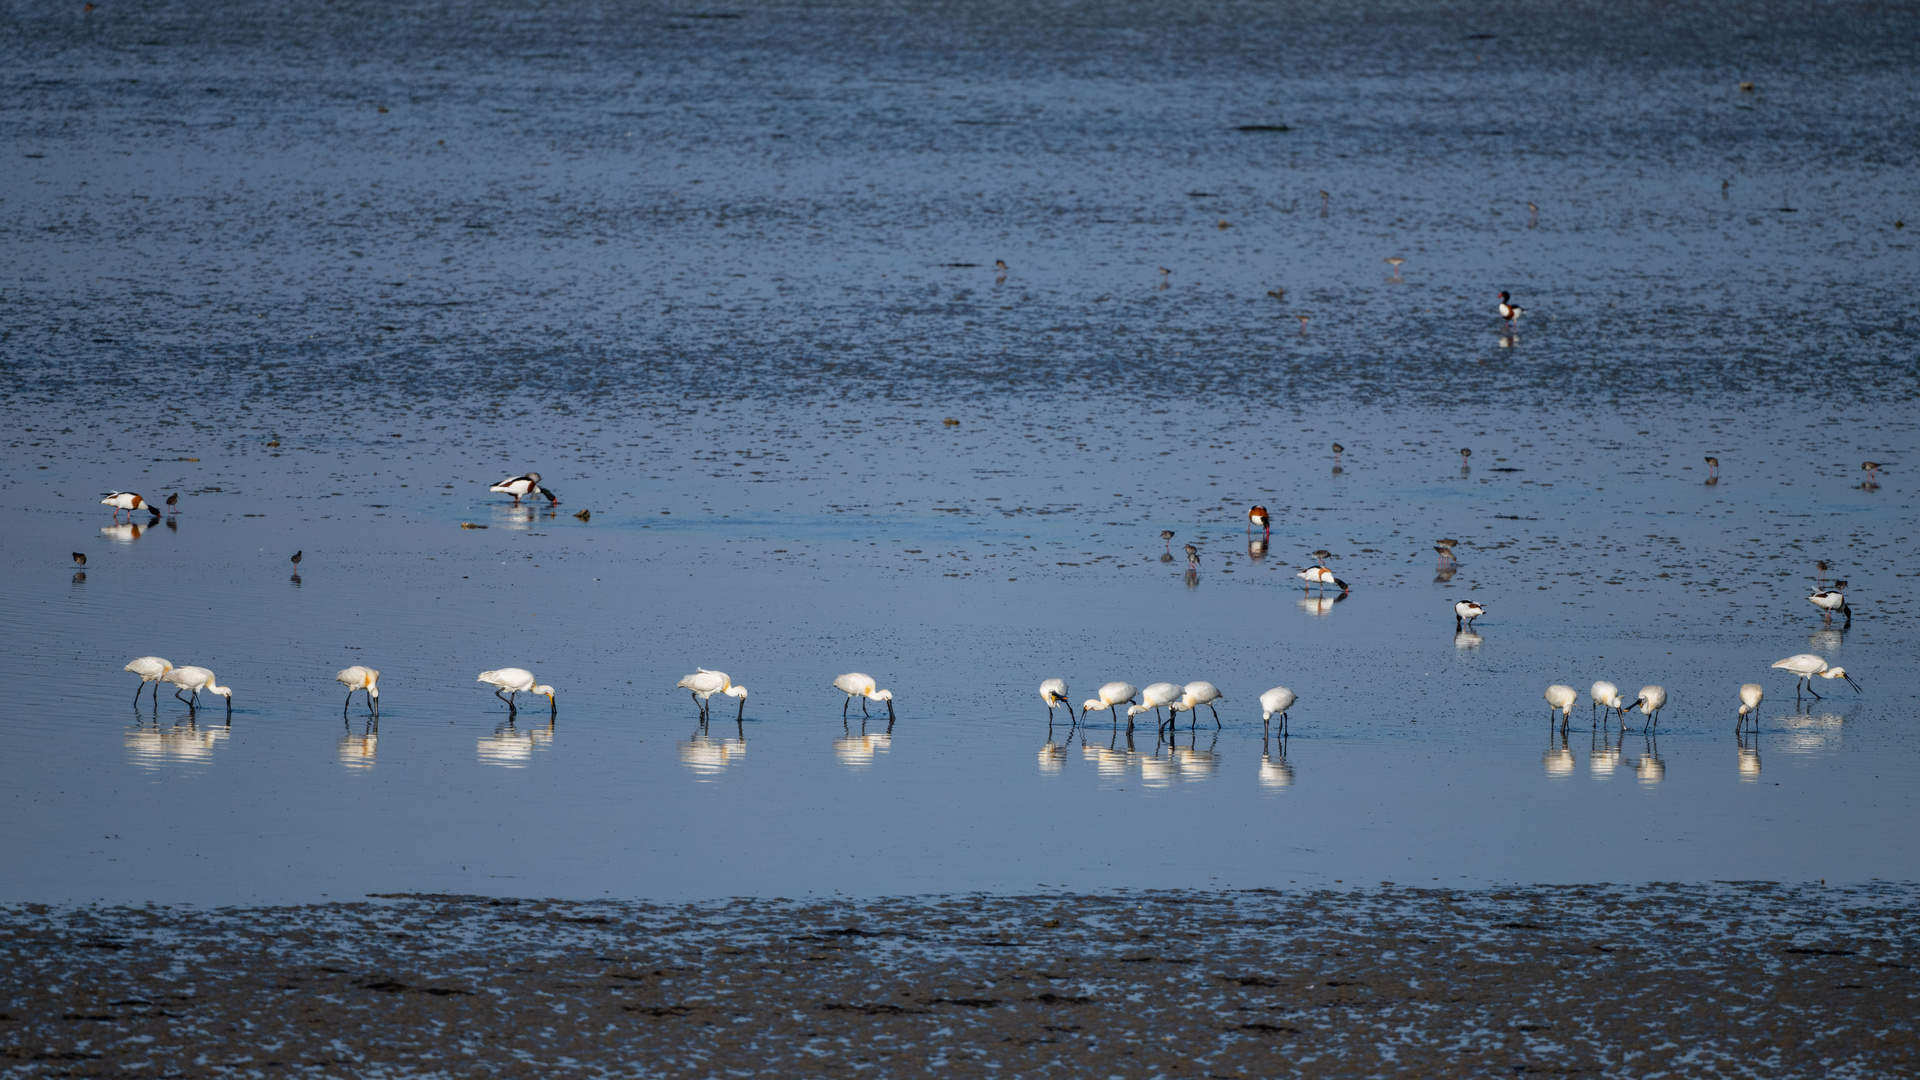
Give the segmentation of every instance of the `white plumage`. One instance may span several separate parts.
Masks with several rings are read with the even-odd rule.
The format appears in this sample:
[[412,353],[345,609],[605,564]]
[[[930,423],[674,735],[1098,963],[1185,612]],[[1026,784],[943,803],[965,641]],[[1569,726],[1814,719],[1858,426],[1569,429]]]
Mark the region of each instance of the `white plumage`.
[[[173,668],[162,676],[163,680],[176,686],[175,697],[190,705],[190,710],[197,710],[197,695],[203,691],[227,698],[227,713],[231,715],[231,688],[216,686],[214,673],[204,667],[186,666]],[[179,697],[182,689],[192,692],[192,699]]]
[[1812,690],[1811,678],[1817,675],[1827,679],[1842,678],[1859,693],[1861,689],[1859,685],[1842,667],[1829,667],[1822,658],[1814,654],[1798,654],[1773,663],[1771,667],[1790,671],[1797,676],[1796,689],[1797,697],[1801,684],[1805,684],[1807,693],[1817,698],[1823,697]]
[[1065,706],[1072,715],[1073,708],[1068,697],[1068,688],[1064,679],[1051,678],[1043,681],[1039,687],[1039,693],[1048,708],[1051,722],[1055,706]]
[[163,658],[152,656],[143,656],[133,660],[124,666],[123,670],[138,675],[142,681],[136,688],[136,703],[148,683],[154,683],[153,694],[157,705],[158,684],[173,669],[173,665]]
[[1132,718],[1139,713],[1155,711],[1168,706],[1180,700],[1184,692],[1184,687],[1168,682],[1159,682],[1147,686],[1141,694],[1139,704],[1129,708],[1128,713],[1131,728]]
[[1562,728],[1566,726],[1572,707],[1577,703],[1578,693],[1574,688],[1563,684],[1554,684],[1545,689],[1543,696],[1550,706],[1550,714],[1554,711],[1560,711]]
[[348,688],[346,702],[343,706],[343,717],[350,703],[353,693],[357,691],[365,691],[369,709],[377,719],[378,713],[379,690],[377,685],[380,674],[377,670],[361,665],[353,665],[337,673],[336,680]]
[[541,487],[541,475],[537,472],[530,472],[525,474],[500,481],[489,488],[490,492],[510,494],[517,505],[523,496],[530,496],[537,493],[549,497],[550,504],[558,504],[557,495]]
[[119,511],[126,510],[130,515],[135,511],[144,508],[157,516],[158,513],[139,493],[116,491],[103,494],[100,503],[115,508],[115,517],[117,521]]
[[837,676],[833,681],[833,686],[847,695],[847,699],[843,706],[843,721],[853,698],[858,697],[862,700],[863,715],[867,715],[866,700],[885,701],[888,706],[890,720],[894,718],[893,696],[890,690],[877,688],[876,680],[863,673],[853,672]]
[[[537,684],[531,672],[518,668],[504,668],[480,673],[476,681],[496,686],[495,695],[509,704],[510,716],[517,712],[516,696],[521,691],[549,697],[551,712],[557,716],[557,702],[554,689],[551,685]],[[502,691],[510,693],[503,696]]]
[[1082,713],[1107,708],[1117,724],[1117,706],[1121,704],[1131,704],[1136,701],[1139,691],[1135,686],[1121,681],[1115,681],[1103,685],[1099,690],[1096,697],[1088,699],[1082,704]]

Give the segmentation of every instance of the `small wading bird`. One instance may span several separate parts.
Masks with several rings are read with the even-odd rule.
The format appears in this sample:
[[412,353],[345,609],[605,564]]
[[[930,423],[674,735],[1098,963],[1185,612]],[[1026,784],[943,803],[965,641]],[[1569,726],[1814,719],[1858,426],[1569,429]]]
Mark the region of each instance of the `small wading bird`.
[[1829,569],[1829,565],[1825,560],[1816,561],[1816,579],[1821,588],[1825,588],[1826,573]]
[[1554,684],[1545,689],[1543,696],[1550,706],[1550,719],[1555,711],[1560,711],[1560,725],[1563,730],[1567,727],[1572,707],[1577,703],[1578,693],[1572,687],[1561,684]]
[[167,674],[173,670],[173,665],[165,659],[154,656],[143,656],[133,660],[124,666],[123,670],[138,675],[142,681],[137,685],[135,699],[136,703],[148,683],[153,683],[153,695],[157,706],[158,683],[164,680]]
[[1311,316],[1303,314],[1296,314],[1299,324],[1299,333],[1303,335],[1306,333],[1308,324]]
[[1317,565],[1324,567],[1327,559],[1331,558],[1331,551],[1324,549],[1319,549],[1312,553],[1316,561]]
[[1064,679],[1052,678],[1043,681],[1039,687],[1039,693],[1049,710],[1049,721],[1052,722],[1055,706],[1065,706],[1073,718],[1078,719],[1068,698],[1068,688]]
[[1189,543],[1184,546],[1184,550],[1188,560],[1189,569],[1194,569],[1198,567],[1198,550],[1194,544]]
[[1263,713],[1263,727],[1276,714],[1281,717],[1283,733],[1287,730],[1288,714],[1291,705],[1297,702],[1297,696],[1288,688],[1280,685],[1261,694],[1259,700]]
[[734,697],[739,701],[736,720],[743,718],[745,701],[749,694],[745,687],[733,685],[727,673],[705,669],[696,669],[696,673],[685,676],[675,685],[679,688],[688,689],[696,702],[703,720],[710,717],[710,698],[716,694]]
[[83,567],[87,564],[87,557],[84,553],[78,552],[71,553],[73,563],[78,566]]
[[176,509],[179,496],[177,492],[168,495],[164,503],[168,508],[169,512],[173,512]]
[[1716,479],[1719,462],[1717,456],[1705,456],[1705,462],[1708,468],[1708,479]]
[[1845,617],[1843,628],[1851,626],[1851,611],[1841,590],[1844,585],[1844,581],[1836,581],[1833,588],[1814,592],[1807,598],[1810,602],[1822,609],[1824,622],[1830,624],[1832,616],[1837,611]]
[[1385,258],[1385,262],[1392,266],[1392,278],[1397,281],[1400,277],[1400,268],[1406,260],[1403,257],[1395,256]]
[[1470,628],[1475,620],[1485,614],[1484,606],[1470,600],[1457,601],[1453,606],[1456,616],[1456,631]]
[[1748,683],[1742,685],[1739,691],[1740,705],[1738,712],[1737,731],[1745,726],[1747,717],[1752,716],[1753,725],[1757,731],[1758,724],[1758,709],[1763,699],[1764,693],[1762,685],[1757,683]]
[[[230,719],[232,689],[215,685],[215,675],[207,668],[192,666],[174,668],[162,676],[163,680],[176,686],[175,697],[189,705],[190,712],[196,712],[198,694],[203,691],[221,696],[226,699],[226,711]],[[192,692],[191,699],[179,697],[182,689]]]
[[530,497],[535,494],[545,495],[550,501],[550,505],[557,505],[558,501],[557,495],[541,487],[541,475],[537,472],[530,472],[525,474],[500,481],[489,488],[490,492],[510,494],[517,506],[523,497]]
[[296,568],[296,572],[299,565],[303,559],[303,549],[297,551],[290,557],[290,561]]
[[1508,292],[1503,291],[1499,293],[1498,313],[1504,319],[1509,330],[1513,329],[1518,318],[1526,312],[1524,308],[1512,303]]
[[345,717],[354,692],[364,691],[370,712],[376,720],[379,714],[379,692],[377,684],[380,675],[378,671],[362,665],[353,665],[337,673],[336,681],[345,685],[348,690],[345,704],[343,704],[343,717]]
[[1117,727],[1117,706],[1121,704],[1132,704],[1136,702],[1139,691],[1133,685],[1118,681],[1104,684],[1097,693],[1097,697],[1089,699],[1082,704],[1082,714],[1102,708],[1108,708]]
[[1860,684],[1841,667],[1829,667],[1821,657],[1813,654],[1798,654],[1773,663],[1770,667],[1789,671],[1796,676],[1796,698],[1800,697],[1800,690],[1803,683],[1808,694],[1818,699],[1824,697],[1812,690],[1811,677],[1818,676],[1829,679],[1842,678],[1857,692],[1861,692]]
[[137,493],[116,491],[102,494],[101,504],[113,507],[115,511],[114,518],[118,520],[120,511],[127,511],[130,521],[134,510],[146,509],[157,519],[159,515],[143,497]]
[[1602,680],[1594,682],[1590,688],[1590,695],[1595,715],[1602,709],[1623,714],[1626,705],[1617,686],[1611,682]]
[[1667,694],[1663,687],[1656,685],[1642,687],[1635,701],[1628,704],[1628,711],[1637,705],[1648,719],[1643,726],[1643,732],[1651,726],[1657,726],[1657,715],[1666,703]]
[[1133,727],[1133,717],[1139,713],[1155,712],[1157,724],[1159,720],[1158,711],[1178,701],[1184,693],[1183,687],[1167,682],[1161,682],[1148,685],[1142,692],[1139,704],[1128,708],[1129,730]]
[[1342,593],[1350,592],[1350,586],[1345,582],[1337,578],[1330,569],[1323,566],[1314,566],[1298,572],[1297,576],[1307,583],[1307,587],[1303,587],[1303,593],[1308,591],[1308,587],[1318,583],[1322,588],[1329,583],[1338,586]]
[[1461,458],[1461,465],[1463,469],[1469,467],[1469,460],[1473,451],[1469,448],[1461,448],[1459,451]]
[[1166,550],[1170,555],[1170,541],[1175,535],[1174,530],[1162,530],[1160,534],[1166,544]]
[[1450,564],[1457,565],[1457,560],[1451,544],[1443,543],[1434,544],[1434,549],[1438,556],[1442,567]]
[[1341,457],[1344,452],[1344,446],[1336,442],[1332,444],[1332,449],[1334,457],[1334,463],[1337,467],[1341,462]]
[[[476,681],[496,686],[495,695],[509,705],[510,718],[517,714],[516,698],[520,691],[549,697],[551,714],[557,717],[557,703],[554,687],[536,683],[533,675],[525,669],[505,668],[480,673]],[[503,696],[502,690],[510,693]]]
[[869,715],[866,704],[868,700],[883,701],[887,704],[890,722],[894,717],[893,695],[889,689],[876,689],[876,681],[866,674],[854,672],[840,675],[833,680],[833,687],[848,695],[843,708],[843,721],[846,717],[851,702],[856,696],[862,700],[863,716]]
[[1259,505],[1255,505],[1248,511],[1248,533],[1256,526],[1262,529],[1263,536],[1270,534],[1270,517],[1266,507]]

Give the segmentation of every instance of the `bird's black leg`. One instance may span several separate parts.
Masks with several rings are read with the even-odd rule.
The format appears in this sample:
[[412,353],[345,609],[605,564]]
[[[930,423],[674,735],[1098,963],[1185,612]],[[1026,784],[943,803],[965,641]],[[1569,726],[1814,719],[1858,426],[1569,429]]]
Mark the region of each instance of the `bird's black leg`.
[[866,699],[864,695],[861,697],[863,708],[863,718],[870,716],[866,703]]
[[850,694],[843,705],[843,724],[847,718],[850,705],[852,698]]
[[345,702],[343,705],[343,719],[347,716],[351,701],[352,691],[350,690],[346,697]]
[[1464,627],[1463,619],[1456,613],[1456,632],[1461,631]]
[[745,697],[739,698],[739,705],[736,718],[737,724],[743,721]]
[[1217,727],[1220,726],[1217,711],[1213,705],[1209,703],[1210,712],[1212,712],[1213,716],[1216,720]]
[[180,700],[184,703],[188,703],[191,708],[191,703],[185,698],[181,697],[181,690],[176,687],[175,695],[176,699]]

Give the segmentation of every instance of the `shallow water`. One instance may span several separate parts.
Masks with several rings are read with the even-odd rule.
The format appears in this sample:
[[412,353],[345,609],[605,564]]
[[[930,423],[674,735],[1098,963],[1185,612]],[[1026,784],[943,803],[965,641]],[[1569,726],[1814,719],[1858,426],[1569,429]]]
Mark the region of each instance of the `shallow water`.
[[[1912,878],[1916,874],[1913,603],[1914,269],[1901,218],[1915,205],[1908,8],[1809,21],[1785,12],[1384,9],[1365,21],[1314,8],[774,8],[747,10],[485,8],[467,24],[426,8],[149,6],[65,18],[15,7],[1,225],[9,515],[0,546],[17,573],[0,625],[13,676],[4,900],[287,901],[404,890],[643,898],[1328,883]],[[1104,681],[1213,680],[1229,700],[1174,741],[1047,719],[1034,687],[1058,674],[1083,698]],[[1669,689],[1659,735],[1550,734],[1540,690],[1602,678]],[[235,692],[235,711],[130,704],[125,660],[148,652],[213,668]],[[473,673],[524,665],[557,687],[558,719],[530,705],[512,724]],[[675,679],[703,664],[752,688],[742,724],[723,703],[705,733]],[[1773,659],[1812,650],[1862,681],[1800,706]],[[898,720],[842,721],[832,676],[855,669],[896,691]],[[1852,629],[1827,628],[1804,597],[1819,558],[1849,581]],[[96,492],[181,493],[163,524],[116,528]],[[563,498],[557,513],[511,509],[486,483],[534,467]],[[329,680],[351,662],[383,671],[378,734]],[[1300,693],[1287,740],[1263,739],[1255,697],[1277,683]],[[1323,545],[1351,594],[1303,595],[1293,574]],[[1768,687],[1759,733],[1736,741],[1733,706],[1742,681]],[[1473,635],[1454,633],[1449,602],[1470,594],[1490,609]],[[1272,544],[1255,557],[1244,514],[1253,501],[1274,511]],[[1510,337],[1490,311],[1500,287],[1531,309]],[[1461,568],[1442,581],[1431,541],[1460,538]],[[1859,460],[1893,462],[1870,487]]]

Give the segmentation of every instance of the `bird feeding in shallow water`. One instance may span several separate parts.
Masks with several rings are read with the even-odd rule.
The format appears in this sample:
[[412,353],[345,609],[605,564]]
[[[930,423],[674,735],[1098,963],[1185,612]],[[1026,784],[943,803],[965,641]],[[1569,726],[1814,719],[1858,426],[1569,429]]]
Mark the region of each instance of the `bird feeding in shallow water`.
[[1838,612],[1846,618],[1843,627],[1850,627],[1851,619],[1851,611],[1840,588],[1844,583],[1836,581],[1835,588],[1817,591],[1808,596],[1808,601],[1822,609],[1824,622],[1829,624],[1834,613]]
[[1170,555],[1170,541],[1175,535],[1174,530],[1162,530],[1160,534],[1166,544],[1166,550]]
[[1297,701],[1296,694],[1282,685],[1261,693],[1259,700],[1263,713],[1263,725],[1267,724],[1275,714],[1281,716],[1283,733],[1287,729],[1289,707]]
[[1502,291],[1499,295],[1498,313],[1505,321],[1509,330],[1513,328],[1519,317],[1527,310],[1513,303],[1508,292]]
[[1550,706],[1550,719],[1554,711],[1560,711],[1561,726],[1563,730],[1567,725],[1571,710],[1577,702],[1578,694],[1572,687],[1562,684],[1554,684],[1545,689],[1543,696]]
[[138,675],[142,681],[137,685],[135,699],[136,703],[147,684],[154,683],[153,694],[157,706],[158,683],[164,680],[166,675],[173,670],[173,665],[163,658],[152,656],[144,656],[132,660],[124,666],[123,670]]
[[299,565],[303,560],[303,550],[298,550],[290,557],[290,561],[296,568],[296,572]]
[[1341,457],[1344,452],[1344,446],[1336,442],[1332,444],[1331,448],[1333,452],[1335,466],[1338,467],[1341,463]]
[[1462,447],[1459,451],[1461,458],[1461,466],[1464,470],[1469,467],[1469,460],[1472,454],[1472,449]]
[[1705,462],[1708,468],[1708,479],[1717,479],[1717,471],[1719,466],[1719,462],[1717,456],[1705,456]]
[[1867,461],[1862,463],[1861,468],[1868,473],[1866,483],[1870,485],[1877,485],[1877,471],[1886,466],[1881,463]]
[[361,665],[353,665],[337,673],[336,680],[347,687],[346,703],[342,705],[344,718],[355,691],[365,691],[369,711],[377,720],[379,713],[379,692],[377,684],[380,674],[377,670]]
[[1198,568],[1198,550],[1194,544],[1190,543],[1183,545],[1190,569]]
[[696,673],[685,676],[677,682],[676,687],[689,690],[699,709],[702,719],[708,718],[710,711],[710,698],[717,694],[736,697],[740,700],[740,712],[743,716],[744,703],[747,693],[744,687],[735,687],[726,673],[707,669],[696,669]]
[[1638,706],[1648,719],[1648,726],[1657,725],[1657,715],[1666,703],[1667,694],[1663,687],[1656,685],[1649,685],[1642,688],[1634,701],[1628,705],[1628,709]]
[[84,553],[78,552],[72,552],[71,555],[73,563],[78,566],[83,567],[87,564],[87,557]]
[[1039,693],[1049,710],[1049,720],[1052,721],[1055,706],[1065,706],[1071,715],[1075,715],[1068,697],[1068,688],[1064,679],[1052,678],[1043,681],[1039,687]]
[[1099,690],[1096,697],[1089,699],[1082,704],[1082,714],[1102,708],[1108,708],[1117,726],[1117,706],[1121,704],[1134,704],[1140,691],[1134,686],[1121,681],[1115,681],[1103,685]]
[[177,492],[169,494],[165,500],[165,504],[168,508],[169,512],[173,512],[176,509],[179,496]]
[[1182,688],[1181,700],[1169,706],[1170,720],[1177,711],[1186,710],[1192,715],[1200,704],[1206,704],[1216,721],[1216,727],[1220,726],[1218,715],[1213,702],[1227,700],[1215,685],[1205,681],[1195,681],[1187,684]]
[[1253,505],[1248,512],[1248,532],[1254,527],[1262,528],[1263,536],[1270,533],[1270,516],[1266,508],[1261,505]]
[[868,715],[866,700],[884,701],[888,707],[890,720],[894,719],[893,695],[889,689],[876,689],[876,681],[866,674],[854,672],[840,675],[833,680],[833,686],[847,695],[847,700],[843,707],[843,721],[846,717],[848,708],[855,697],[862,698],[863,716]]
[[[216,686],[214,674],[208,669],[194,666],[172,668],[163,676],[163,680],[176,686],[175,697],[189,705],[190,711],[197,711],[197,695],[202,691],[221,696],[226,699],[227,715],[231,717],[231,688]],[[191,699],[179,697],[182,689],[192,692]]]
[[[1305,582],[1308,587],[1317,584],[1323,587],[1330,583],[1338,586],[1343,593],[1350,591],[1350,586],[1345,582],[1337,578],[1330,569],[1323,566],[1314,566],[1298,572],[1297,576]],[[1307,587],[1303,587],[1303,593],[1309,591]]]
[[1813,654],[1797,654],[1773,663],[1770,667],[1786,670],[1796,675],[1796,699],[1803,683],[1808,694],[1818,699],[1824,697],[1812,690],[1811,677],[1818,676],[1829,679],[1842,678],[1858,693],[1862,690],[1856,680],[1840,667],[1829,667],[1821,657]]
[[480,673],[476,681],[496,686],[495,695],[509,704],[510,718],[517,714],[516,693],[525,692],[549,697],[551,713],[557,717],[557,703],[554,687],[536,683],[533,675],[528,670],[517,668],[504,668]]
[[1178,685],[1166,682],[1161,682],[1148,685],[1142,692],[1139,704],[1129,708],[1128,713],[1130,731],[1134,715],[1145,712],[1155,712],[1158,722],[1158,711],[1178,701],[1184,693],[1184,688]]
[[1740,705],[1738,712],[1737,731],[1745,725],[1746,717],[1752,716],[1754,727],[1758,727],[1758,710],[1764,696],[1763,685],[1756,683],[1748,683],[1741,686],[1739,692]]
[[1456,632],[1470,627],[1476,619],[1485,613],[1484,607],[1476,602],[1468,600],[1454,602],[1453,608],[1456,614]]
[[1392,267],[1392,280],[1400,280],[1400,268],[1406,260],[1402,257],[1394,256],[1384,258],[1384,261]]
[[1815,563],[1817,584],[1823,589],[1825,588],[1826,573],[1829,569],[1829,565],[1825,560],[1820,560]]
[[509,478],[490,486],[489,492],[510,494],[517,506],[523,497],[530,497],[535,494],[543,495],[550,500],[550,506],[558,503],[557,495],[541,487],[541,475],[537,472],[530,472],[525,474]]
[[156,517],[160,516],[143,497],[136,493],[116,491],[102,494],[101,504],[114,508],[116,522],[119,517],[119,512],[123,510],[127,512],[130,520],[134,511],[146,509]]
[[1590,688],[1590,697],[1595,711],[1604,709],[1623,714],[1627,707],[1617,686],[1609,681],[1595,681]]

